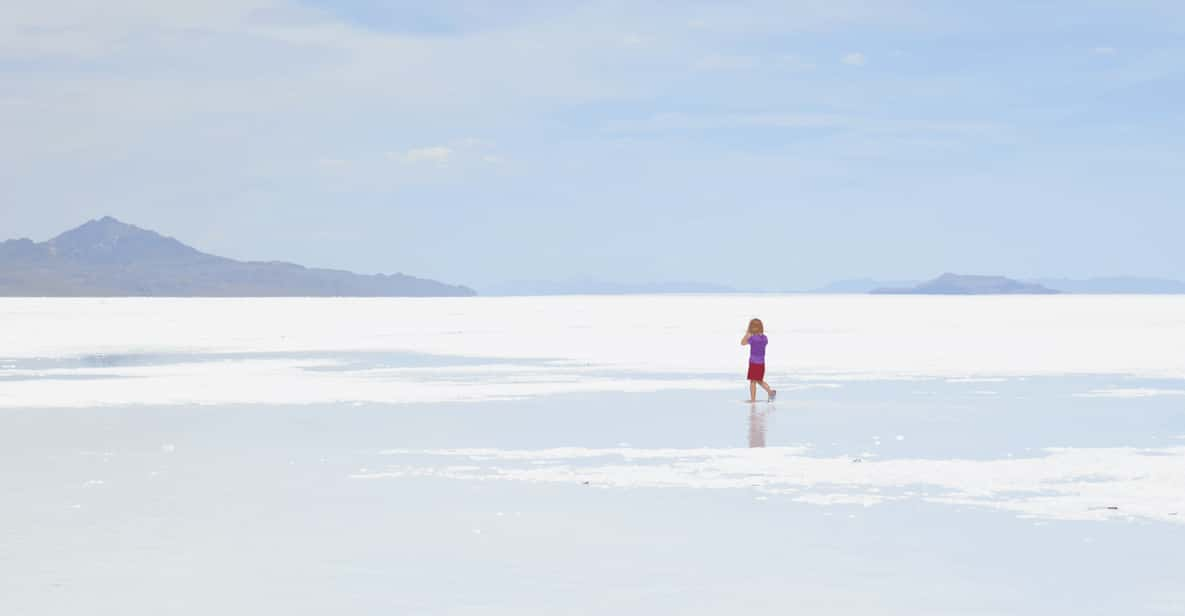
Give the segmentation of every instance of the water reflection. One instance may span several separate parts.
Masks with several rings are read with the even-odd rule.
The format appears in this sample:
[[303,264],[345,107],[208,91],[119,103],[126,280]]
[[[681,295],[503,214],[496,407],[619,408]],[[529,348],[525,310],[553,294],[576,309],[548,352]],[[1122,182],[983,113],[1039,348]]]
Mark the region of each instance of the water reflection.
[[751,405],[749,417],[749,427],[748,440],[750,448],[764,448],[766,445],[766,423],[767,411],[763,409],[759,410],[756,405]]

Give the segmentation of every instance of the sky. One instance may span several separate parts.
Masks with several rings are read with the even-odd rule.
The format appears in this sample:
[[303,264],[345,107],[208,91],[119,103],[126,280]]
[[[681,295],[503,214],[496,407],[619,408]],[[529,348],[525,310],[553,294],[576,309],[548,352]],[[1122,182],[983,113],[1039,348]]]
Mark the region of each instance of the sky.
[[1129,274],[1185,279],[1185,3],[1174,1],[755,0],[738,2],[250,0],[0,2],[0,236],[42,239],[108,214],[220,255],[373,272],[402,272],[481,287],[516,280],[701,281],[757,290],[803,289],[844,278],[923,279],[948,271],[1032,278]]

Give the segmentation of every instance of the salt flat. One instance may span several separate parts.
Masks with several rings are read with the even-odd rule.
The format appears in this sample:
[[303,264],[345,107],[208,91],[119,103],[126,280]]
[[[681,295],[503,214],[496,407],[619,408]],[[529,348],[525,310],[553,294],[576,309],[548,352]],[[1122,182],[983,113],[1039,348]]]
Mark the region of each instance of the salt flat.
[[[604,297],[373,299],[11,299],[0,302],[0,378],[9,379],[0,398],[0,407],[83,406],[102,404],[181,404],[379,402],[385,403],[493,399],[586,391],[654,391],[668,389],[732,389],[746,360],[737,342],[749,317],[760,316],[769,325],[772,381],[1103,374],[1185,379],[1185,298],[1170,296],[1005,296],[983,297],[790,296],[634,296]],[[466,359],[423,366],[409,360],[415,354]],[[73,380],[69,389],[56,386],[65,378]]]
[[[806,612],[820,614],[1175,614],[1185,612],[1185,578],[1176,563],[1185,547],[1185,359],[1185,302],[1162,297],[918,298],[794,296],[668,296],[400,300],[0,300],[0,480],[6,488],[0,539],[0,612],[17,614],[104,613],[422,613],[426,614]],[[782,390],[777,404],[746,405],[740,330],[752,315],[764,318],[771,338],[769,379]]]

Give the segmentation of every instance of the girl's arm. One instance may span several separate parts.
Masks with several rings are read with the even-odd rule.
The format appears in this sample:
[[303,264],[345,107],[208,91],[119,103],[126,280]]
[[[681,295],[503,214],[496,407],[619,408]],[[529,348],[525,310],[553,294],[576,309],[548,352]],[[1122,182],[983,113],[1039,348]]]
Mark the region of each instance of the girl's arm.
[[740,343],[742,345],[747,345],[749,342],[751,335],[751,334],[747,332],[742,339]]

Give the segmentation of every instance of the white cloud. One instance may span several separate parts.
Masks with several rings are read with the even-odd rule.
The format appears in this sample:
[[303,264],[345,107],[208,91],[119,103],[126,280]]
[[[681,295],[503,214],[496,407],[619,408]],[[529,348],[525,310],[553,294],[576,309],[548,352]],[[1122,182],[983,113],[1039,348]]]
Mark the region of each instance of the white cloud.
[[777,59],[778,66],[786,69],[802,71],[814,70],[817,67],[815,63],[797,55],[783,55]]
[[835,31],[851,24],[875,23],[883,27],[913,27],[933,21],[933,15],[917,2],[870,2],[858,0],[745,0],[740,2],[688,3],[680,12],[688,17],[682,22],[687,29],[719,35],[750,37],[771,33]]
[[644,47],[648,42],[646,38],[636,33],[632,33],[626,35],[621,38],[621,45],[628,48],[637,48]]
[[845,64],[853,66],[862,66],[866,64],[867,60],[865,54],[858,52],[851,52],[844,55],[840,60]]
[[496,144],[491,141],[475,137],[466,137],[447,142],[446,144],[413,148],[400,152],[389,153],[388,157],[406,164],[434,164],[441,167],[454,164],[461,165],[478,161],[489,164],[502,163],[503,159],[495,150]]
[[1100,46],[1093,49],[1094,53],[1100,55],[1112,55],[1116,53],[1116,49],[1112,47],[1106,46]]
[[713,54],[700,59],[694,66],[697,70],[712,71],[722,71],[745,70],[756,68],[760,63],[760,57],[749,55],[737,55]]
[[729,116],[729,120],[740,126],[762,126],[780,128],[812,128],[835,127],[849,123],[848,119],[840,115],[820,113],[754,113]]
[[448,163],[455,151],[451,148],[446,146],[427,146],[429,147],[414,148],[406,151],[398,156],[399,160],[409,164],[420,163],[434,163],[442,166]]
[[[652,133],[709,130],[752,129],[825,129],[840,130],[850,135],[861,135],[882,143],[887,137],[904,136],[914,140],[923,139],[964,143],[969,142],[1014,143],[1017,138],[1015,131],[1007,125],[974,121],[956,121],[940,122],[875,118],[858,115],[787,110],[783,111],[707,113],[696,114],[680,112],[655,113],[645,118],[607,122],[604,126],[605,131],[615,133]],[[934,147],[932,140],[927,147]]]
[[456,141],[454,145],[459,148],[464,149],[492,149],[496,145],[492,142],[487,140],[474,137],[467,137]]
[[780,128],[810,128],[833,127],[849,124],[850,120],[846,117],[834,114],[797,112],[733,113],[707,114],[694,114],[670,112],[656,114],[641,120],[615,122],[608,125],[608,129],[614,131],[655,131],[761,127]]

